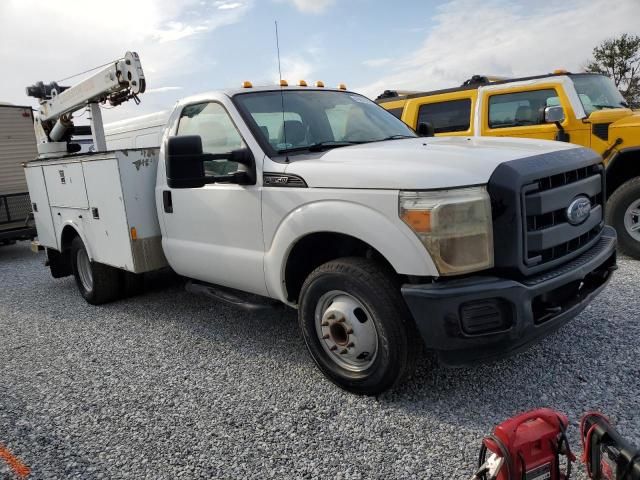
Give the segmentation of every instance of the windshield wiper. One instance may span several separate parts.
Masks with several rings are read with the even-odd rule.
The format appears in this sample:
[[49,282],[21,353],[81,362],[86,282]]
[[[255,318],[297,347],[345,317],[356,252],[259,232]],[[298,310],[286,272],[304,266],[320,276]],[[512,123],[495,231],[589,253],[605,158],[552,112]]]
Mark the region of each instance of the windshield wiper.
[[382,141],[393,140],[409,138],[419,138],[417,137],[412,135],[396,134],[397,135],[392,135],[375,141]]
[[307,150],[314,152],[320,151],[352,145],[364,143],[367,142],[355,141],[321,141],[323,142],[318,142],[308,145],[278,150],[278,153],[284,153],[300,151]]

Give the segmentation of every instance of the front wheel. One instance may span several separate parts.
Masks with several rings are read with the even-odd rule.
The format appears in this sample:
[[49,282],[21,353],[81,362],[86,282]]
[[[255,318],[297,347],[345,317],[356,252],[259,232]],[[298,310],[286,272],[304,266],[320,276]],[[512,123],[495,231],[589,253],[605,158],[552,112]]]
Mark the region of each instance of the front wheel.
[[76,283],[81,294],[88,303],[95,305],[106,303],[115,300],[119,294],[118,280],[119,280],[118,270],[110,266],[98,263],[90,260],[85,247],[81,239],[77,236],[73,241],[71,247],[71,256],[72,268]]
[[340,387],[353,393],[369,395],[378,394],[404,381],[413,371],[420,348],[420,338],[396,283],[388,272],[373,261],[356,257],[334,260],[322,265],[312,272],[304,283],[300,294],[299,317],[300,328],[310,353],[320,369],[329,379]]
[[607,221],[617,230],[619,246],[622,252],[636,259],[640,259],[640,177],[636,177],[626,182],[617,189],[613,193],[608,201],[607,210]]

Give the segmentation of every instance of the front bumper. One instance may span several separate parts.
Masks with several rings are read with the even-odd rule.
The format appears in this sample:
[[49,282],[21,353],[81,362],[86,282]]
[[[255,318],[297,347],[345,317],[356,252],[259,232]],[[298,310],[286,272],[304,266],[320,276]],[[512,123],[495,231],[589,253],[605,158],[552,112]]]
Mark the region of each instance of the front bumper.
[[443,364],[453,366],[469,365],[480,361],[497,359],[523,350],[536,341],[550,334],[579,314],[606,285],[616,267],[616,234],[613,228],[606,226],[598,242],[590,249],[570,262],[559,267],[519,281],[499,277],[477,276],[456,280],[447,280],[431,284],[407,285],[402,286],[402,293],[427,347],[436,351]]

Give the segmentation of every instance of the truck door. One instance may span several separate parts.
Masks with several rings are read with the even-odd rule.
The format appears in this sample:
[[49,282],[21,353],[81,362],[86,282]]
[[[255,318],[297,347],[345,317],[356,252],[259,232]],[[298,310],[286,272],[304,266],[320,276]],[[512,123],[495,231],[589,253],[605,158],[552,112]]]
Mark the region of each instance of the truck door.
[[422,123],[430,123],[434,128],[435,136],[468,136],[473,134],[472,112],[474,111],[476,90],[439,95],[430,95],[413,99],[408,102],[403,115],[403,120],[415,129]]
[[[224,183],[216,183],[197,188],[170,189],[166,184],[162,187],[162,205],[164,225],[163,247],[170,265],[177,273],[195,279],[267,295],[263,267],[264,246],[263,242],[261,212],[261,187],[257,185],[243,185]],[[246,147],[245,142],[225,107],[214,101],[185,106],[180,116],[176,135],[201,135],[204,153],[222,154]],[[217,160],[205,162],[206,175],[223,175],[238,171],[239,165],[229,160]]]
[[[555,124],[546,123],[544,117],[544,109],[548,106],[556,106],[561,105],[561,100],[555,85],[547,85],[533,87],[517,88],[505,86],[504,89],[486,90],[482,102],[482,135],[519,137],[555,140],[558,130]],[[562,124],[565,129],[568,124],[568,113],[565,107],[565,120]]]

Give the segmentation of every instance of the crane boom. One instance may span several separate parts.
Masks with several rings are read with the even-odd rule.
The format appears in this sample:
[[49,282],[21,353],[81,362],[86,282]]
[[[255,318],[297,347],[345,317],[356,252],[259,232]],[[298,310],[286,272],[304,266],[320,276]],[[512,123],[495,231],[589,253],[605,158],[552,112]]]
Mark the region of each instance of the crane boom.
[[91,114],[91,131],[96,151],[106,151],[106,145],[99,103],[109,102],[113,107],[133,98],[137,102],[137,95],[145,91],[146,83],[139,57],[136,52],[127,52],[124,57],[106,66],[76,85],[69,87],[61,87],[56,82],[46,85],[41,82],[26,88],[27,95],[38,98],[40,108],[35,120],[35,127],[38,140],[38,150],[41,156],[56,156],[74,151],[69,142],[73,128],[72,114],[88,107]]

